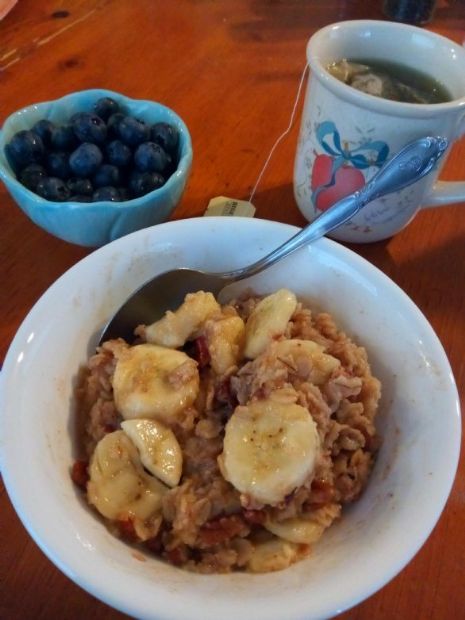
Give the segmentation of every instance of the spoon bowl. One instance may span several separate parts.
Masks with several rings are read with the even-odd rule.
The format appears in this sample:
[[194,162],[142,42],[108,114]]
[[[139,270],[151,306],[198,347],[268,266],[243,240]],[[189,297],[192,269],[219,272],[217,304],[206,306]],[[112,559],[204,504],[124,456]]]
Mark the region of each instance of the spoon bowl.
[[202,290],[218,295],[224,287],[235,282],[257,274],[298,249],[318,239],[348,221],[367,204],[377,198],[402,189],[415,182],[429,173],[447,149],[448,141],[442,137],[426,137],[411,142],[385,164],[375,176],[359,190],[342,199],[287,241],[272,252],[253,264],[234,271],[218,273],[209,273],[185,268],[181,268],[160,274],[144,284],[130,296],[112,318],[104,329],[99,342],[114,338],[121,337],[128,341],[133,339],[134,328],[141,323],[150,324],[159,318],[168,310],[172,310],[179,306],[187,293]]

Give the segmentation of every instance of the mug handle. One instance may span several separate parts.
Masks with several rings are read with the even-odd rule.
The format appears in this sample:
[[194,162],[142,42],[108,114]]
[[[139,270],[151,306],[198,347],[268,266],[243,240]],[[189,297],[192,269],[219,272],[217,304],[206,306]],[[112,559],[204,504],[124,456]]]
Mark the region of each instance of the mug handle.
[[[451,182],[437,181],[426,196],[424,200],[423,208],[429,208],[443,206],[463,202],[465,202],[465,181]],[[459,137],[465,135],[465,114],[460,120],[457,135]]]
[[463,202],[465,202],[465,182],[449,182],[439,181],[434,184],[430,193],[424,198],[424,203],[423,208],[429,208],[443,206]]

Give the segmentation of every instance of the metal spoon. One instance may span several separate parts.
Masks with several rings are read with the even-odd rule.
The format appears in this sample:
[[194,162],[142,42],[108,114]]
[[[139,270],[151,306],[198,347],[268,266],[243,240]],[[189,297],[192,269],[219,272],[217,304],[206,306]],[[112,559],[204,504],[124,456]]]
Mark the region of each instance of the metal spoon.
[[429,173],[448,147],[448,141],[442,137],[426,137],[411,142],[385,164],[364,187],[339,201],[291,238],[268,255],[253,264],[237,270],[221,273],[208,273],[185,268],[181,268],[160,274],[144,284],[129,297],[105,327],[100,339],[100,343],[111,338],[121,337],[129,341],[133,338],[134,328],[140,324],[149,324],[161,317],[168,310],[172,310],[179,306],[187,293],[201,290],[210,291],[216,295],[227,285],[254,275],[260,272],[303,246],[316,240],[349,220],[368,203],[375,199],[406,187]]

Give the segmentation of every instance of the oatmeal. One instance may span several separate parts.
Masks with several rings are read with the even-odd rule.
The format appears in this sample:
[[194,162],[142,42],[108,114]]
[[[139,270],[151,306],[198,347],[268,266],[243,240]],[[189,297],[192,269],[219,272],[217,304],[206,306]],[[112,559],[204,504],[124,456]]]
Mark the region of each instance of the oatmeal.
[[200,292],[188,295],[181,307],[152,325],[136,327],[137,341],[132,345],[120,339],[105,342],[90,359],[78,387],[79,417],[85,429],[82,446],[87,458],[76,463],[71,474],[113,533],[132,543],[141,545],[173,565],[205,573],[235,571],[265,572],[283,569],[307,556],[327,528],[340,517],[343,505],[357,500],[367,483],[379,443],[374,422],[380,396],[380,383],[371,373],[365,349],[350,340],[327,313],[316,314],[299,302],[291,291],[283,289],[265,297],[248,296],[221,306],[210,293]]

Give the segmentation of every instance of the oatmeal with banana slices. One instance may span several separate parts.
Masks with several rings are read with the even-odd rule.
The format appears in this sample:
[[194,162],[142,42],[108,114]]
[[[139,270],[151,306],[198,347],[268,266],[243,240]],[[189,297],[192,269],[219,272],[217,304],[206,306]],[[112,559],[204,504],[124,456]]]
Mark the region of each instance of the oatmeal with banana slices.
[[74,463],[71,477],[112,532],[127,541],[141,546],[174,565],[203,573],[222,573],[238,570],[265,572],[283,569],[307,556],[324,531],[339,518],[344,505],[357,500],[367,483],[379,443],[374,422],[380,396],[380,382],[372,375],[365,350],[343,333],[329,314],[311,312],[290,290],[282,289],[266,297],[248,296],[220,306],[212,294],[201,291],[187,295],[182,306],[151,325],[137,327],[133,345],[119,339],[104,342],[82,370],[77,391],[79,423],[82,427],[82,459]]

